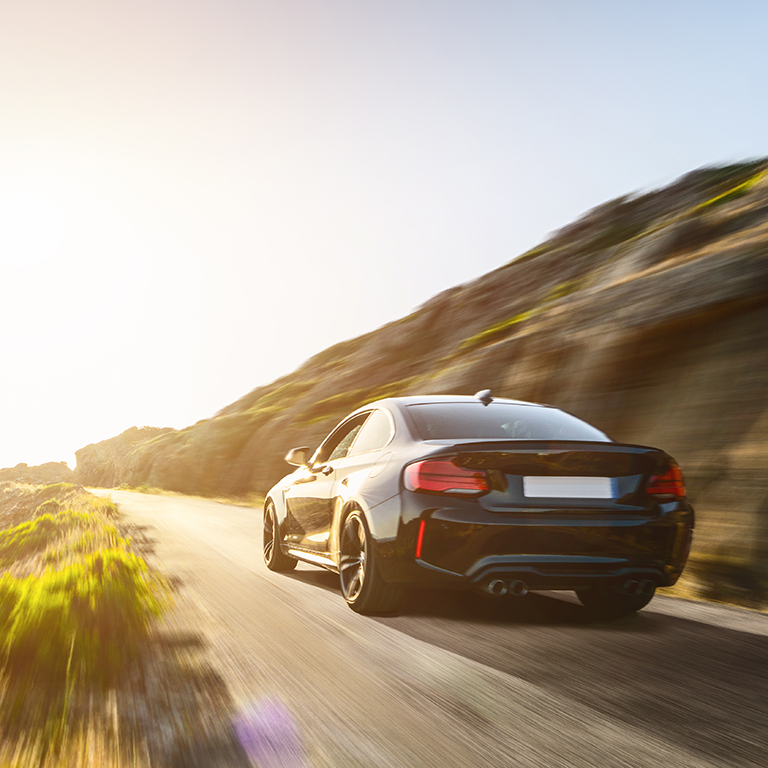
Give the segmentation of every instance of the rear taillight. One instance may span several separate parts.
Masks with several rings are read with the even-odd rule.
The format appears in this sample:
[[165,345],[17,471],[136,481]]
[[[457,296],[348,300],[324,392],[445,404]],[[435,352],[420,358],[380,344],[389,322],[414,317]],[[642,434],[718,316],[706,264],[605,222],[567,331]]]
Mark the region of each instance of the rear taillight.
[[405,486],[408,490],[424,492],[455,495],[478,496],[486,493],[489,489],[488,477],[485,471],[460,467],[449,460],[441,459],[433,459],[415,463],[407,466],[404,475]]
[[683,500],[686,496],[686,490],[682,473],[679,467],[676,463],[672,463],[665,474],[651,476],[647,488],[647,492],[661,501],[676,500]]

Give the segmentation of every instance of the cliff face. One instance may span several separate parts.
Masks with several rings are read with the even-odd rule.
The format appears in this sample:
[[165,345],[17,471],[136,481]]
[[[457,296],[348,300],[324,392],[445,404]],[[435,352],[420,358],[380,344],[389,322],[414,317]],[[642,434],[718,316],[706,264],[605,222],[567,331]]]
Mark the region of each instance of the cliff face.
[[74,474],[78,482],[94,486],[113,487],[125,482],[126,462],[142,445],[151,439],[174,431],[168,428],[132,427],[115,437],[87,446],[76,452],[77,467]]
[[315,445],[343,415],[363,403],[389,394],[466,393],[490,387],[496,395],[556,404],[594,423],[617,440],[659,446],[674,455],[682,464],[699,519],[698,542],[717,530],[711,547],[754,554],[768,536],[768,162],[694,171],[663,190],[608,202],[561,230],[537,248],[477,280],[439,294],[410,316],[321,352],[292,373],[241,398],[210,419],[183,430],[140,435],[140,440],[117,438],[78,451],[77,481],[88,485],[143,484],[194,493],[236,495],[267,488],[289,470],[282,457],[293,445]]

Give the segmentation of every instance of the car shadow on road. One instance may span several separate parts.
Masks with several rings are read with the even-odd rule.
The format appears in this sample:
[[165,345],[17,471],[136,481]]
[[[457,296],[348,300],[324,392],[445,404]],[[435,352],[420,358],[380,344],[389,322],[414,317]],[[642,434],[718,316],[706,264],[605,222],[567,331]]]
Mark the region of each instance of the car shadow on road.
[[[578,602],[577,598],[571,593],[531,593],[522,597],[493,597],[474,590],[465,591],[430,589],[417,589],[410,594],[406,603],[398,613],[398,617],[431,618],[463,622],[516,625],[560,625],[593,627],[603,625],[618,631],[647,632],[655,631],[653,624],[646,621],[638,614],[608,620],[597,617]],[[302,568],[284,575],[295,580],[332,592],[342,599],[337,575],[328,571]]]
[[400,614],[401,617],[426,618],[476,624],[587,627],[607,626],[616,631],[646,632],[654,630],[637,614],[619,618],[607,619],[600,617],[580,604],[573,593],[530,593],[522,597],[507,596],[493,597],[477,591],[433,590],[421,589],[413,592]]
[[298,565],[300,566],[294,571],[287,572],[282,575],[291,579],[318,587],[330,592],[336,592],[341,600],[341,595],[338,575],[326,570],[309,566]]

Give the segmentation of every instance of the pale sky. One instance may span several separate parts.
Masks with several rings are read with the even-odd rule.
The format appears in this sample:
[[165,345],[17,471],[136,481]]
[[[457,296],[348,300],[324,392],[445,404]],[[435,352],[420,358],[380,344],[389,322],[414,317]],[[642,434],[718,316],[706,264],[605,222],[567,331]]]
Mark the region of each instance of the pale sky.
[[74,466],[74,450],[137,425],[185,427],[292,369],[330,344],[368,331],[413,310],[437,292],[500,266],[594,206],[618,195],[659,186],[698,166],[768,156],[768,2],[483,0],[0,0],[0,316],[3,352],[0,373],[0,467],[63,460]]

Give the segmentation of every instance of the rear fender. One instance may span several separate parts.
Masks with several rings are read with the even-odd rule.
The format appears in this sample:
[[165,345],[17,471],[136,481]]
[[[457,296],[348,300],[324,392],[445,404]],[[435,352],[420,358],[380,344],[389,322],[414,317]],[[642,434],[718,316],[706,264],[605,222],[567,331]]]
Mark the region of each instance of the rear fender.
[[344,522],[350,513],[356,511],[360,513],[364,519],[375,545],[377,546],[381,537],[381,521],[377,521],[377,515],[373,514],[372,510],[368,509],[362,500],[356,498],[348,500],[339,506],[333,520],[330,541],[330,548],[335,561],[338,563],[338,557],[340,550],[341,530],[342,532]]

